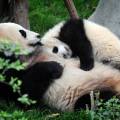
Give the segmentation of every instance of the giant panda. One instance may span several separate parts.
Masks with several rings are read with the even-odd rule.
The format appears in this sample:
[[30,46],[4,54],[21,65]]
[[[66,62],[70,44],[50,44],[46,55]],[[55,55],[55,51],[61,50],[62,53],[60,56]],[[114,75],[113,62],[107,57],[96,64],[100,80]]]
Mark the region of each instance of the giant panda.
[[[120,42],[119,38],[115,35],[108,29],[107,28],[97,24],[88,20],[83,19],[69,19],[71,20],[64,21],[59,23],[49,30],[44,36],[41,40],[44,44],[50,43],[48,42],[58,40],[62,42],[67,44],[72,51],[72,55],[73,57],[78,56],[80,59],[81,64],[80,68],[84,70],[91,70],[94,66],[94,60],[100,62],[105,63],[103,64],[108,64],[118,69],[120,69]],[[71,51],[70,50],[66,50],[68,51],[66,56],[69,55],[71,55]]]

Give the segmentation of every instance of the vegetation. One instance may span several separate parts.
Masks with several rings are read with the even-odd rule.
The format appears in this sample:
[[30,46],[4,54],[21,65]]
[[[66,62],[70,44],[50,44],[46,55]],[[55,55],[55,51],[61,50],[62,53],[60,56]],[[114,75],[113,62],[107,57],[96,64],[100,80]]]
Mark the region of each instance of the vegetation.
[[[100,100],[96,102],[97,104],[97,106],[95,110],[94,111],[90,110],[83,110],[75,112],[66,112],[62,113],[57,111],[52,110],[46,107],[45,106],[40,109],[35,107],[24,111],[18,108],[13,104],[15,103],[7,104],[6,105],[5,101],[1,101],[0,104],[0,120],[106,120],[104,119],[111,120],[119,120],[120,112],[120,100],[116,99],[117,98],[113,98],[106,102],[105,103]],[[62,20],[69,18],[69,16],[65,7],[64,4],[63,0],[29,0],[30,8],[29,16],[30,20],[31,29],[42,34],[51,27],[55,24]],[[98,0],[74,0],[76,8],[77,8],[79,15],[82,18],[88,18],[95,9],[96,6],[98,2]],[[9,67],[10,65],[3,60],[3,62],[0,58],[0,67],[4,65],[7,67]],[[24,67],[20,68],[20,63],[15,63],[17,64],[11,65],[16,69],[21,69]],[[3,80],[5,79],[4,76],[3,77],[1,73],[0,75],[0,79]],[[12,53],[14,50],[18,52],[18,49],[12,49]],[[12,84],[14,90],[14,86],[16,89],[15,83],[14,85]],[[0,45],[0,49],[3,49],[2,45],[1,47]],[[19,88],[19,83],[18,86],[17,88]]]
[[[29,54],[28,53],[25,49],[24,52],[18,44],[14,44],[11,42],[9,41],[11,40],[1,38],[0,41],[0,51],[1,53],[6,54],[6,53],[13,56],[15,55],[16,57],[16,61],[10,61],[10,59],[5,59],[1,57],[0,60],[0,82],[9,86],[12,88],[14,93],[18,93],[19,95],[18,101],[19,101],[24,104],[27,105],[25,104],[29,105],[34,103],[36,102],[28,98],[28,95],[26,94],[23,95],[21,92],[20,86],[21,88],[22,81],[15,77],[11,77],[10,80],[11,81],[6,81],[6,77],[5,74],[6,70],[10,69],[14,69],[18,71],[23,70],[27,65],[27,63],[21,63],[20,60],[17,60],[17,57],[22,54],[23,55]],[[4,53],[3,52],[4,50]]]

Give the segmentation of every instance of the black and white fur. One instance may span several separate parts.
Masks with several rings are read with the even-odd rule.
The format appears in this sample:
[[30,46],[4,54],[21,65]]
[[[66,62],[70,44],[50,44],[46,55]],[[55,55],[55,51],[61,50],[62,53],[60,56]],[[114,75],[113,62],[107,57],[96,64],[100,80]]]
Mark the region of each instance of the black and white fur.
[[17,44],[21,46],[22,47],[20,48],[25,50],[26,49],[30,51],[31,53],[34,49],[34,44],[37,44],[40,40],[40,35],[37,33],[24,28],[24,27],[21,26],[15,23],[10,23],[10,22],[8,23],[0,23],[0,42],[3,38],[4,41],[6,39],[11,41],[13,43]]
[[[118,69],[120,69],[120,41],[118,37],[113,34],[110,30],[105,27],[102,26],[88,20],[76,19],[71,19],[67,21],[64,21],[56,25],[48,31],[42,39],[42,42],[45,44],[49,43],[49,41],[55,42],[55,40],[60,40],[60,41],[65,43],[69,46],[72,51],[72,53],[73,57],[78,56],[80,59],[81,64],[80,68],[84,70],[89,70],[93,68],[94,66],[94,60],[99,62],[103,62],[104,64],[108,64]],[[67,55],[71,55],[70,50],[67,52],[66,50]],[[64,52],[63,54],[65,54]]]

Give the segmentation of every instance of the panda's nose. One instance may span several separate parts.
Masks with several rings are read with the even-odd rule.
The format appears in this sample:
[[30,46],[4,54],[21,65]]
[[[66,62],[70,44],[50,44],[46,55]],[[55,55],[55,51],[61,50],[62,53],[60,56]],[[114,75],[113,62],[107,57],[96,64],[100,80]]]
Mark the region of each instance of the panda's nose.
[[41,37],[41,35],[39,34],[36,36],[39,40]]
[[29,46],[35,47],[38,46],[43,46],[43,45],[39,40],[38,42],[29,44]]
[[67,56],[66,53],[65,55],[64,53],[63,56],[66,60]]

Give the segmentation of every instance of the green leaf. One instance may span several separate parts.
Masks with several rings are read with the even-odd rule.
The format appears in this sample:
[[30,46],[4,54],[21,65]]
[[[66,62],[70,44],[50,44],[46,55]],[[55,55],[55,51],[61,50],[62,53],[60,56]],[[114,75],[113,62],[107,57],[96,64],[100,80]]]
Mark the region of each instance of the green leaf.
[[0,74],[0,80],[1,82],[5,81],[5,77],[4,76]]
[[13,92],[17,92],[20,93],[20,87],[22,83],[22,81],[17,78],[15,78],[11,77],[11,81],[9,83],[12,87],[13,88]]
[[35,104],[37,102],[34,100],[29,99],[28,94],[26,94],[22,95],[19,99],[18,97],[18,101],[19,101],[24,104],[28,105]]

